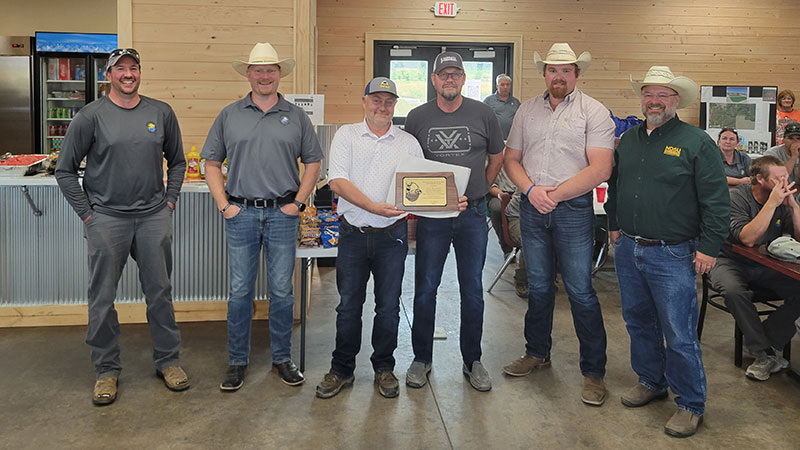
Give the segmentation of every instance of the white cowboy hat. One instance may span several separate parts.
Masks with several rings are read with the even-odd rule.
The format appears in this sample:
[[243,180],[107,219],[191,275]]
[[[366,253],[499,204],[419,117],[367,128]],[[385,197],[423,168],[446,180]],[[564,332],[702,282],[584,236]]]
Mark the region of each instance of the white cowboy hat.
[[643,86],[662,86],[670,88],[679,94],[680,100],[677,109],[684,108],[694,103],[698,96],[698,88],[695,82],[686,77],[681,76],[675,77],[668,66],[652,66],[648,71],[642,82],[634,82],[631,74],[630,81],[634,91],[641,97]]
[[591,65],[591,55],[587,52],[583,52],[578,58],[568,43],[554,43],[548,52],[545,60],[543,60],[538,53],[534,51],[533,58],[538,71],[542,72],[546,64],[554,65],[563,64],[576,64],[582,73]]
[[257,43],[251,50],[248,61],[236,60],[232,62],[233,68],[243,76],[247,76],[246,71],[249,65],[261,65],[274,64],[279,66],[281,78],[290,75],[295,65],[295,60],[291,58],[279,59],[276,50],[268,43]]

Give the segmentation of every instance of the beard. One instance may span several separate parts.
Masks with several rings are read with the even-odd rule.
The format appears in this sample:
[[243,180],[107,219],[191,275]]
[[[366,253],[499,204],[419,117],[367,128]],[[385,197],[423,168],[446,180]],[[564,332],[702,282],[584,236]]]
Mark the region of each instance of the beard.
[[458,97],[459,93],[458,91],[448,91],[442,90],[441,94],[440,92],[441,97],[448,101],[452,101],[456,99]]
[[662,125],[674,117],[676,116],[677,104],[671,105],[663,105],[661,112],[653,112],[649,111],[649,107],[660,106],[652,103],[648,103],[642,107],[642,111],[646,118],[648,123],[654,127]]

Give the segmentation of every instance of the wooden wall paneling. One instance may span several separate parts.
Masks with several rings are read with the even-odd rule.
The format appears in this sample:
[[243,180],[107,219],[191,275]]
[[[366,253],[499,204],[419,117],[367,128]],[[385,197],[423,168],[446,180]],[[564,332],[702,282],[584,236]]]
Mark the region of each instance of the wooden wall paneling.
[[[638,97],[631,89],[629,75],[640,80],[651,65],[669,65],[676,74],[691,77],[698,85],[712,84],[773,85],[800,91],[800,52],[795,43],[800,41],[800,31],[791,18],[800,17],[800,2],[769,0],[754,2],[747,0],[673,0],[669,2],[642,2],[638,0],[563,0],[459,1],[460,12],[456,18],[436,18],[429,10],[433,2],[422,0],[377,4],[363,0],[318,0],[319,62],[318,90],[326,95],[326,122],[345,123],[360,120],[362,113],[353,103],[371,72],[371,45],[366,36],[376,33],[396,33],[418,37],[432,34],[450,36],[455,39],[478,32],[522,35],[523,48],[515,50],[515,60],[522,64],[514,75],[515,96],[524,101],[542,92],[545,84],[532,59],[533,50],[544,54],[554,42],[569,42],[576,52],[590,51],[594,63],[579,82],[579,87],[608,106],[618,116],[641,115]],[[682,119],[697,125],[699,103],[679,111]],[[359,55],[364,55],[363,65],[359,61]]]

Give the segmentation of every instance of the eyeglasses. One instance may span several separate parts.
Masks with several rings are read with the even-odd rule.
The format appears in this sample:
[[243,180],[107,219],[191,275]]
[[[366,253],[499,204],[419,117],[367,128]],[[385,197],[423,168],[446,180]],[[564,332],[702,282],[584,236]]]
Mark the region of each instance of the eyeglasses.
[[137,59],[139,59],[139,54],[135,49],[131,48],[120,48],[113,50],[110,54],[110,58],[119,57],[117,56],[125,55],[129,55],[133,56]]
[[673,94],[660,93],[656,94],[650,93],[643,93],[641,97],[647,100],[652,100],[656,98],[665,102],[668,98],[679,95],[677,93]]
[[436,74],[438,78],[442,81],[446,81],[448,79],[458,80],[459,79],[464,75],[464,72],[440,72]]

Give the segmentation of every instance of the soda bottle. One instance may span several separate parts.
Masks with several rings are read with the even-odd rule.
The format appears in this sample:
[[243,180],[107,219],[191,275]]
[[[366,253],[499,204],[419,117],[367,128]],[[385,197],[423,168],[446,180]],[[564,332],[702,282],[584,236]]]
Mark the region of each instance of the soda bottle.
[[50,125],[49,128],[48,135],[51,136],[55,136],[56,134],[56,126],[54,125]]

